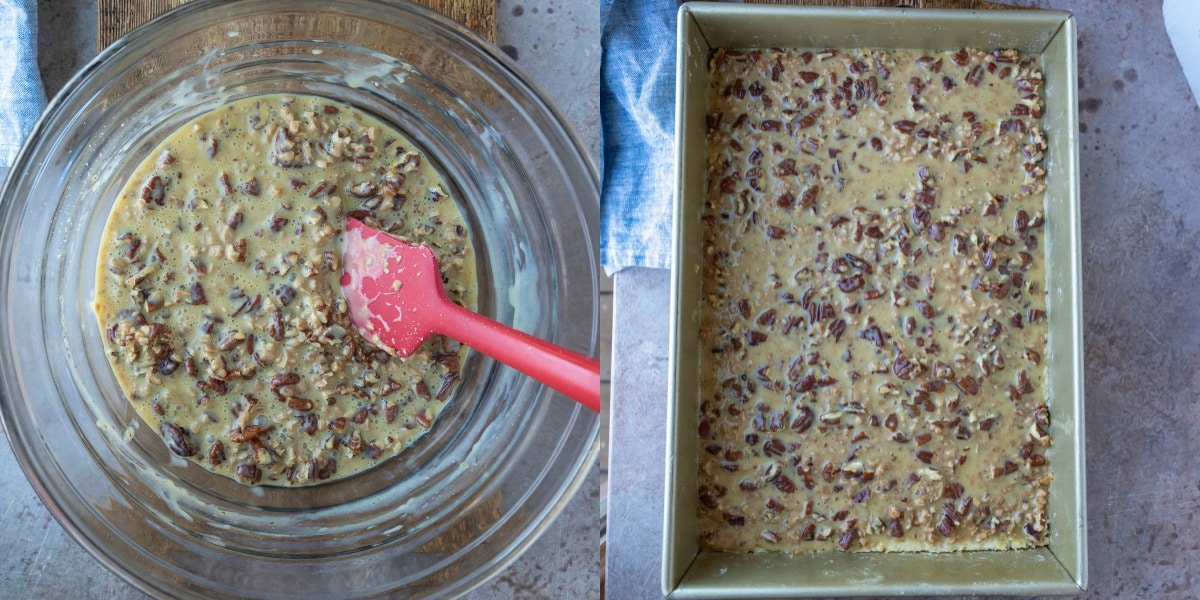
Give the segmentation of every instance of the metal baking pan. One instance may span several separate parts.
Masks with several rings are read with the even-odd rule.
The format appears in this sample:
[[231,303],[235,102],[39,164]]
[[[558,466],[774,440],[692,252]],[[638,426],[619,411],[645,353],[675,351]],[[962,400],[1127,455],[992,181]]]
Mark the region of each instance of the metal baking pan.
[[[1074,17],[1068,12],[1033,10],[1004,11],[753,6],[716,3],[684,3],[678,19],[676,136],[677,156],[668,424],[662,591],[669,598],[698,598],[942,594],[1079,595],[1087,585],[1085,496],[1082,316],[1081,290],[1076,38]],[[946,553],[822,553],[794,556],[782,554],[731,554],[700,551],[697,532],[698,388],[699,351],[698,342],[702,226],[699,216],[705,193],[705,146],[709,56],[715,48],[789,47],[798,48],[908,48],[947,50],[968,46],[987,49],[1015,48],[1041,57],[1044,76],[1047,186],[1045,248],[1047,264],[1048,360],[1047,402],[1052,412],[1054,445],[1048,451],[1054,474],[1049,503],[1050,545],[1029,550]]]

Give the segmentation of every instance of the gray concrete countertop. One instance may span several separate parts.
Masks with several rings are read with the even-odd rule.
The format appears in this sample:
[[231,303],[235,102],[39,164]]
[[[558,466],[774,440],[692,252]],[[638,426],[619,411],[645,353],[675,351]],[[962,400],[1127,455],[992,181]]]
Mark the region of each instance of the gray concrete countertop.
[[[1090,560],[1088,598],[1196,598],[1200,593],[1200,456],[1196,449],[1200,426],[1200,249],[1195,232],[1200,230],[1200,143],[1200,114],[1173,53],[1163,25],[1160,0],[1125,2],[1057,0],[1023,3],[1074,11],[1079,25],[1083,270],[1085,338],[1087,480]],[[660,597],[668,315],[669,272],[632,268],[618,273],[615,280],[609,484],[607,589],[611,598],[626,600]]]
[[[598,156],[599,49],[598,8],[595,3],[551,0],[499,0],[498,43],[563,112],[594,157]],[[0,540],[5,548],[0,554],[0,598],[102,598],[109,600],[146,597],[81,549],[54,520],[28,484],[7,443],[0,443]],[[487,584],[471,593],[470,598],[595,598],[599,585],[598,547],[600,531],[599,508],[600,471],[593,466],[581,491],[525,555]],[[57,92],[73,73],[96,56],[96,0],[39,0],[39,64],[48,96]]]

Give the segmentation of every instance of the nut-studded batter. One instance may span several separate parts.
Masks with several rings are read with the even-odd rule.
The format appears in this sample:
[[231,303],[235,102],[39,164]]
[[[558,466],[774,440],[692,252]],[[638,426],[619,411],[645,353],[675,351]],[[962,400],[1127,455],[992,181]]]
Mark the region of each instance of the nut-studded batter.
[[382,122],[347,105],[317,97],[273,95],[242,99],[198,117],[165,140],[140,166],[115,203],[102,241],[95,306],[112,368],[136,412],[163,437],[169,450],[210,470],[250,484],[303,485],[351,475],[398,453],[427,431],[457,389],[465,347],[437,336],[411,358],[400,360],[363,341],[351,326],[339,285],[341,245],[346,215],[435,249],[450,298],[471,309],[477,300],[474,255],[464,219],[437,171],[406,138]]
[[1040,75],[1037,60],[1011,51],[764,50],[718,51],[711,60],[704,284],[699,513],[703,547],[721,551],[859,551],[1005,549],[1046,544],[1048,412],[1044,403],[1045,281],[1042,249],[1043,186]]

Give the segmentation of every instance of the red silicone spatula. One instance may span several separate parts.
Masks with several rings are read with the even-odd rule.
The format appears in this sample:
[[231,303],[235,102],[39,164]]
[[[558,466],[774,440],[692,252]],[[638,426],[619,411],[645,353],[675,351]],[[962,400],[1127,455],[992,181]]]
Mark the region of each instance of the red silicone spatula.
[[442,334],[474,348],[550,386],[595,411],[599,412],[600,374],[599,361],[521,332],[459,306],[447,297],[435,256],[428,246],[411,244],[350,218],[344,242],[342,287],[354,326],[364,338],[394,351],[397,356],[406,357],[415,352],[431,334]]

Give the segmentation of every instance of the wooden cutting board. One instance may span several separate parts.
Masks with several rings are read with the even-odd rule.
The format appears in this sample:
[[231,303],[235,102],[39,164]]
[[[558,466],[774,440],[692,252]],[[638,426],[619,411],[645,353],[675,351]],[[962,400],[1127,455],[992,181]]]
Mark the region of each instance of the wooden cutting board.
[[[97,42],[98,50],[102,50],[114,41],[138,26],[170,10],[185,4],[192,0],[98,0],[98,10],[97,14],[98,28]],[[424,5],[468,26],[492,42],[496,39],[496,0],[414,0],[418,3]]]

